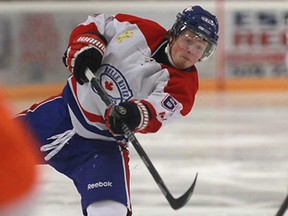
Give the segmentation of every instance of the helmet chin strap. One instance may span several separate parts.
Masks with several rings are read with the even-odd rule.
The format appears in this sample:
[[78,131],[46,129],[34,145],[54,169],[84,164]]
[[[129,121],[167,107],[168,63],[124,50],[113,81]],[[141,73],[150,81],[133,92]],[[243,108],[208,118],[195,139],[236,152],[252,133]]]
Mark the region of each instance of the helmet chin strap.
[[170,43],[168,43],[165,49],[165,52],[171,65],[177,69],[181,69],[180,68],[176,66],[172,59],[172,58],[170,54],[170,49],[171,51],[170,47]]

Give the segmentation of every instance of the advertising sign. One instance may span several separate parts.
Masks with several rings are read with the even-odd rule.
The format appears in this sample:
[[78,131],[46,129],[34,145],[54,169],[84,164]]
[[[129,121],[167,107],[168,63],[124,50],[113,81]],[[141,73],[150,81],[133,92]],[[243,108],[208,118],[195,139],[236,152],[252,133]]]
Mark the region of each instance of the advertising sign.
[[288,8],[276,3],[270,4],[263,2],[261,4],[252,2],[241,7],[231,4],[232,5],[227,4],[225,16],[225,35],[226,65],[226,78],[265,77],[287,77],[288,73],[285,65],[286,47],[285,20],[288,16]]

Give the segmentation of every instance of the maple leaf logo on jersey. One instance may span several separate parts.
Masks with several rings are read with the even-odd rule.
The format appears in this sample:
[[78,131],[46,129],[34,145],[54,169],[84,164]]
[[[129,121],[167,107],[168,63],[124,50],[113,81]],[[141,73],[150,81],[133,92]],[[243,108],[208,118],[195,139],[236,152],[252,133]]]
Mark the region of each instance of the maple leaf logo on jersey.
[[118,104],[121,102],[131,99],[133,95],[132,91],[130,88],[129,84],[126,79],[123,75],[118,69],[113,66],[109,64],[104,64],[101,66],[101,70],[103,70],[103,73],[101,73],[100,78],[100,82],[103,87],[107,90],[107,93],[112,101],[113,101],[113,104]]
[[108,89],[106,90],[112,91],[113,89],[113,83],[108,81],[105,81],[105,89]]

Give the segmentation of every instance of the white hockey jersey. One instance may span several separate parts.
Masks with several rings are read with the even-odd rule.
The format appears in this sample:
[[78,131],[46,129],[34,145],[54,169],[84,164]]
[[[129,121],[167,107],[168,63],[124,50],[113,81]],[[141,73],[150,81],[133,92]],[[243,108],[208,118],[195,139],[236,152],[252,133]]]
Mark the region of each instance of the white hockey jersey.
[[[186,115],[191,111],[198,88],[198,77],[196,68],[193,66],[190,71],[182,71],[167,65],[157,62],[152,58],[153,54],[163,42],[167,42],[166,35],[167,31],[158,24],[152,21],[125,14],[118,14],[114,16],[103,14],[96,14],[88,17],[87,20],[76,27],[71,34],[69,45],[73,39],[81,34],[89,32],[99,33],[104,36],[107,41],[107,47],[103,57],[102,64],[96,74],[97,78],[115,104],[128,100],[134,99],[139,100],[150,108],[151,116],[148,125],[144,130],[139,132],[145,133],[158,131],[161,126],[171,122]],[[67,99],[68,107],[73,125],[76,133],[86,138],[110,140],[116,139],[109,132],[106,127],[103,117],[107,107],[96,92],[92,90],[90,82],[80,86],[72,75],[63,93]]]

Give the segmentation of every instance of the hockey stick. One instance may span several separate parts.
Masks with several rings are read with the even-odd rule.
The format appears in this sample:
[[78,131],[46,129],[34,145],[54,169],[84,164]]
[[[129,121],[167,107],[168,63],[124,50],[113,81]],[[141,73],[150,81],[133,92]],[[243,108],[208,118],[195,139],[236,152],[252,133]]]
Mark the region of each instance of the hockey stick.
[[283,216],[286,211],[288,207],[288,195],[287,195],[281,206],[276,215],[277,216]]
[[[131,142],[135,149],[154,179],[161,191],[168,201],[171,207],[176,210],[184,206],[190,199],[193,193],[196,184],[198,173],[197,173],[193,182],[189,189],[180,197],[178,198],[174,198],[169,191],[158,172],[157,171],[146,153],[133,133],[127,126],[126,124],[122,123],[122,128],[125,133],[125,137]],[[96,89],[99,95],[105,104],[108,106],[112,105],[112,102],[108,95],[96,79],[93,73],[88,69],[87,69],[85,73],[86,76],[90,82],[92,86],[92,87]]]

